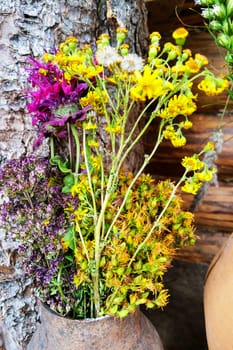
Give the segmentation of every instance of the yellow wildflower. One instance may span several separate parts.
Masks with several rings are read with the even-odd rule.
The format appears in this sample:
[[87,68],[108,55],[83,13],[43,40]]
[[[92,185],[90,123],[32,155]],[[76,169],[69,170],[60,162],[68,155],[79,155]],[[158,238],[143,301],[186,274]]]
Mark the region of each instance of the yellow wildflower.
[[161,38],[161,36],[159,32],[152,32],[149,37],[151,40],[151,44],[154,44],[159,42]]
[[118,45],[119,45],[125,40],[126,36],[126,35],[128,32],[128,30],[124,27],[118,27],[116,30],[116,37]]
[[203,183],[197,183],[193,181],[186,181],[184,185],[185,186],[181,186],[183,187],[181,188],[183,192],[189,193],[195,195],[196,195],[199,189],[201,188],[202,184]]
[[198,180],[203,182],[207,181],[211,181],[213,178],[213,176],[216,171],[216,169],[215,168],[211,169],[206,168],[205,170],[204,168],[204,171],[196,173],[197,178]]
[[129,52],[129,45],[125,43],[120,46],[121,55],[124,56],[128,54]]
[[185,63],[185,70],[186,72],[194,74],[199,72],[200,68],[200,67],[197,62],[198,61],[194,60],[191,56]]
[[195,61],[198,63],[199,67],[203,67],[203,66],[208,64],[208,60],[206,56],[202,55],[203,54],[196,53],[195,56]]
[[214,142],[209,141],[204,148],[203,151],[206,152],[215,150],[215,146]]
[[69,37],[64,41],[66,42],[61,43],[59,47],[61,51],[63,50],[65,46],[71,43],[77,43],[78,41],[79,40],[75,37],[71,36]]
[[99,147],[100,145],[101,144],[97,141],[93,139],[89,139],[91,140],[88,140],[87,144],[88,142],[88,146],[93,147]]
[[43,55],[43,59],[45,63],[46,61],[46,63],[52,61],[52,60],[54,56],[54,55],[51,54],[47,52],[46,51]]
[[100,157],[96,156],[92,156],[91,159],[91,163],[93,167],[97,170],[99,170],[101,166],[101,161]]
[[193,124],[190,120],[186,119],[188,120],[184,120],[186,121],[180,123],[180,126],[187,130],[188,129],[192,128]]
[[118,123],[116,123],[105,127],[105,129],[108,133],[119,134],[122,132],[122,126]]
[[185,43],[186,37],[187,37],[189,33],[188,32],[185,28],[181,27],[182,28],[177,28],[173,33],[172,35],[178,45],[183,45]]
[[166,111],[161,111],[161,117],[165,117],[166,113],[170,118],[173,118],[179,115],[183,115],[188,116],[192,114],[197,109],[196,105],[193,101],[194,95],[188,96],[181,94],[179,95],[174,95],[169,101]]
[[156,70],[153,71],[147,64],[144,69],[143,73],[142,73],[138,71],[135,72],[136,82],[137,82],[135,86],[131,88],[131,99],[136,100],[145,101],[147,97],[149,99],[156,98],[162,95],[168,91],[168,88],[164,88],[163,79],[159,77],[158,76],[158,71]]
[[210,76],[210,75],[206,77],[198,84],[198,87],[199,89],[204,91],[207,96],[214,96],[221,93],[222,92],[227,88],[228,88],[229,84],[228,80],[223,78],[215,78],[214,76]]
[[203,168],[205,163],[201,161],[200,161],[195,155],[190,157],[186,156],[182,159],[182,166],[186,168],[186,169],[190,171],[194,171],[199,170]]
[[67,241],[63,240],[65,239],[63,237],[61,240],[62,249],[65,251],[67,251],[69,246]]
[[182,135],[180,135],[176,137],[172,137],[171,140],[172,145],[177,148],[180,147],[184,146],[186,143],[186,138]]
[[165,139],[171,139],[173,138],[175,134],[175,130],[173,126],[172,125],[168,125],[163,132],[163,137],[164,135]]

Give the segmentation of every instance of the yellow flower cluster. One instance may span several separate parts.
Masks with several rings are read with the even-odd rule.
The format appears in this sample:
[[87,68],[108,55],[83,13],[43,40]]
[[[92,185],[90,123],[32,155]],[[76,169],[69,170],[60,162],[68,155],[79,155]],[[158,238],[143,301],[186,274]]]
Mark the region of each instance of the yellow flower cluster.
[[218,77],[220,78],[213,77],[212,75],[208,75],[210,76],[206,76],[199,84],[198,87],[199,89],[204,91],[206,95],[210,96],[214,96],[221,93],[222,92],[227,89],[229,85],[229,81],[226,79]]
[[196,195],[199,190],[202,186],[204,181],[205,182],[209,181],[208,182],[212,180],[216,170],[215,168],[209,169],[205,163],[205,162],[200,160],[199,157],[201,153],[207,152],[213,150],[213,146],[212,143],[208,143],[204,148],[203,150],[199,155],[195,154],[193,156],[187,157],[189,156],[184,157],[181,164],[185,168],[187,173],[192,172],[192,176],[187,177],[185,182],[181,189],[185,192],[195,195]]

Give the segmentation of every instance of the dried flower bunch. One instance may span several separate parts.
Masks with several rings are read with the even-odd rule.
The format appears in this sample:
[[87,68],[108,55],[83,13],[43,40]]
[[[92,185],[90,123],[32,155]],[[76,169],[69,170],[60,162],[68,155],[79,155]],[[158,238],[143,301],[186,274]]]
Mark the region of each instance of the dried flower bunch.
[[[127,30],[119,27],[116,34],[116,45],[112,47],[108,34],[101,35],[94,50],[89,45],[79,48],[76,38],[68,38],[58,49],[45,53],[42,61],[31,58],[28,81],[31,87],[27,92],[29,98],[28,109],[37,132],[34,147],[38,147],[45,138],[50,138],[50,159],[42,159],[31,156],[9,161],[0,171],[0,182],[5,198],[1,206],[1,223],[10,236],[19,241],[19,250],[22,255],[26,273],[30,276],[41,299],[58,313],[74,318],[85,318],[108,314],[122,318],[142,304],[149,308],[162,307],[167,303],[168,293],[163,284],[163,277],[177,249],[195,242],[193,216],[190,212],[182,210],[182,200],[176,192],[180,188],[189,193],[196,194],[204,181],[211,181],[215,169],[209,169],[202,159],[202,155],[214,148],[210,142],[198,153],[181,160],[185,171],[178,182],[174,183],[169,180],[157,181],[144,171],[164,139],[168,139],[174,147],[181,147],[187,142],[182,130],[193,127],[189,117],[196,109],[197,96],[192,93],[193,81],[202,77],[198,87],[209,95],[219,94],[228,86],[228,81],[221,77],[216,77],[206,68],[207,58],[197,53],[193,58],[191,51],[183,48],[188,32],[183,28],[179,28],[172,34],[176,43],[167,42],[160,48],[160,34],[156,32],[150,35],[151,43],[146,60],[129,51],[129,47],[125,42]],[[155,118],[160,122],[155,134],[155,142],[150,154],[145,155],[139,169],[134,173],[126,171],[124,164]],[[144,106],[135,117],[133,127],[128,128],[129,116],[135,112],[134,107],[140,101]]]

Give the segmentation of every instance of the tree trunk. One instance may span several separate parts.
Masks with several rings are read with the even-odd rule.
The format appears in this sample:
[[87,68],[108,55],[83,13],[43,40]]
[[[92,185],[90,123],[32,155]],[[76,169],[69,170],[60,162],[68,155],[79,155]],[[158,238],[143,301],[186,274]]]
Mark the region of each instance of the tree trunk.
[[[31,126],[30,117],[25,114],[25,101],[21,91],[27,86],[24,69],[28,56],[40,57],[45,49],[49,49],[57,45],[68,36],[77,36],[81,45],[85,42],[93,43],[100,33],[107,31],[111,34],[120,25],[126,26],[129,31],[128,39],[133,51],[144,55],[147,47],[147,14],[145,5],[143,0],[44,0],[6,0],[0,2],[0,78],[1,84],[0,111],[0,165],[8,159],[16,158],[23,154],[32,154],[32,145],[34,137]],[[1,246],[0,257],[0,349],[9,350],[19,350],[26,349],[26,345],[35,329],[37,317],[35,300],[31,293],[29,281],[25,280],[20,269],[20,263],[15,254],[16,248],[14,244],[5,240],[4,232],[0,229],[0,242]],[[47,152],[46,144],[36,152]]]

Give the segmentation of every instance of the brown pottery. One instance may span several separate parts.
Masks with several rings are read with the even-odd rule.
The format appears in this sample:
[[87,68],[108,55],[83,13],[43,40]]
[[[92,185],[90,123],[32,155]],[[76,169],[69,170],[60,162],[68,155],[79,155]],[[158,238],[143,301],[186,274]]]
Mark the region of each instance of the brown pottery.
[[206,330],[208,346],[209,350],[233,350],[233,234],[232,234],[212,262],[208,271],[204,292],[204,306]]
[[74,320],[59,316],[41,304],[41,323],[30,342],[27,350],[118,350],[164,350],[159,336],[155,328],[145,315],[139,309],[134,313],[122,319],[114,318],[110,316],[106,316],[95,319],[78,320]]

